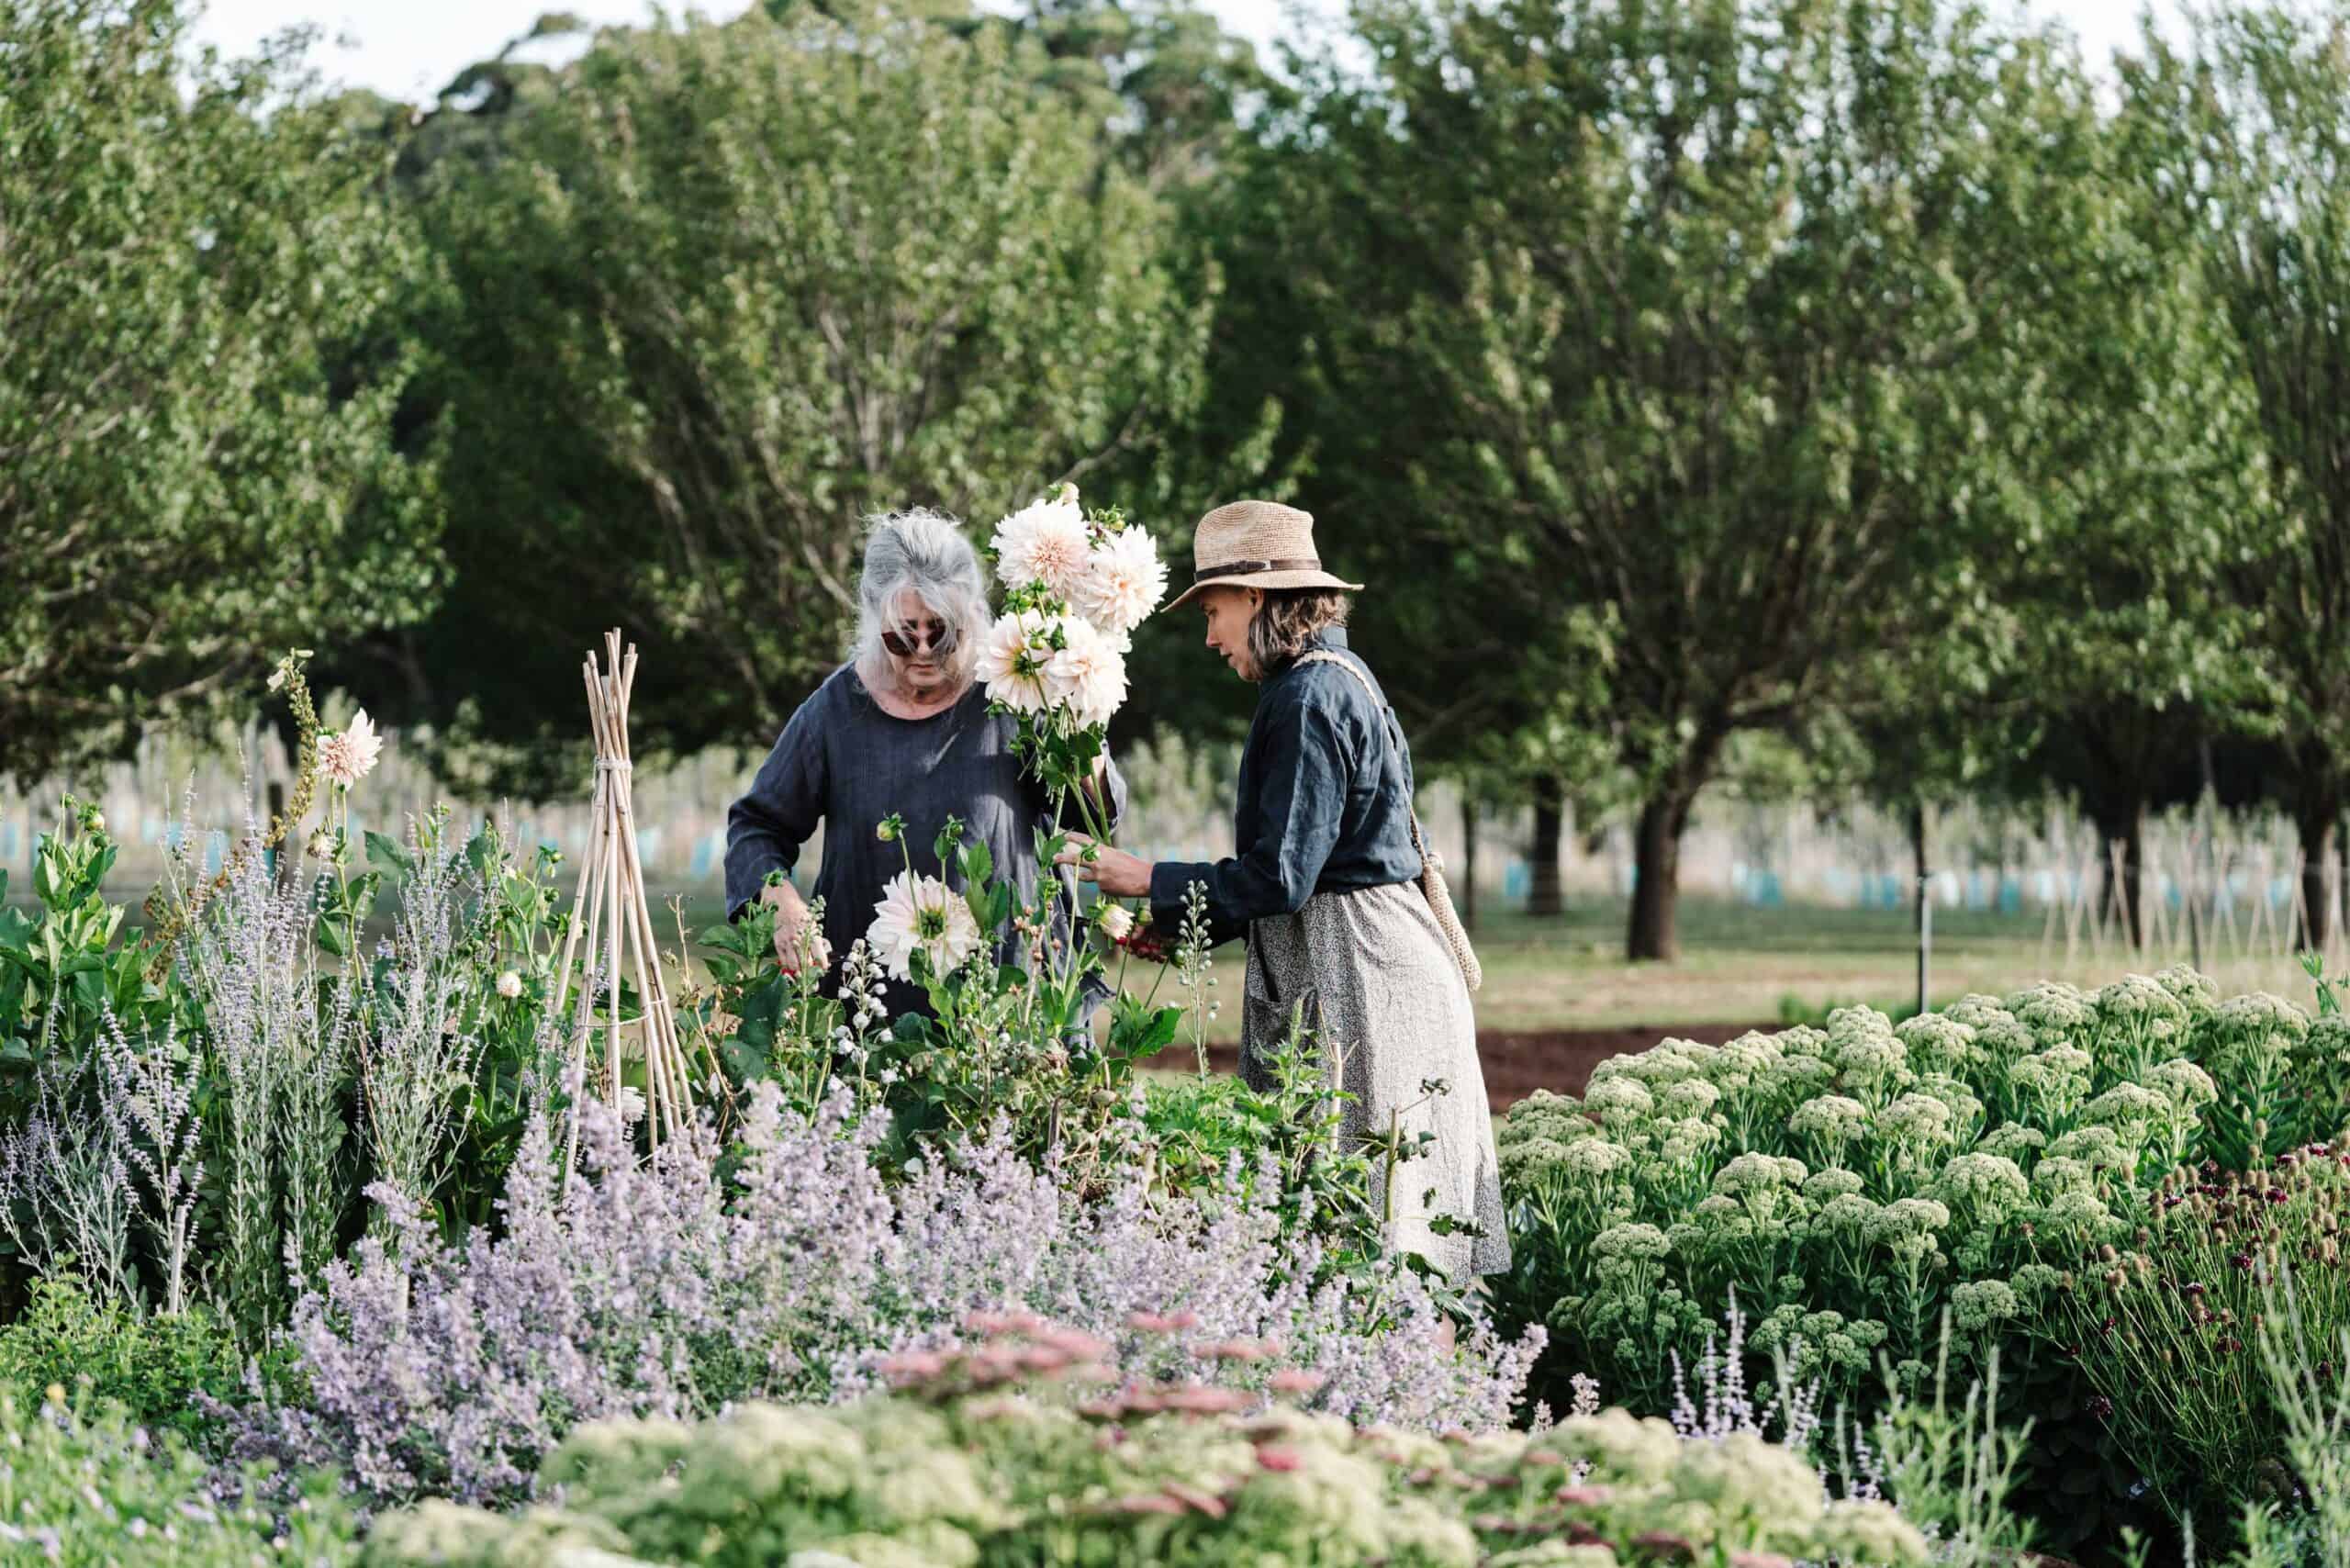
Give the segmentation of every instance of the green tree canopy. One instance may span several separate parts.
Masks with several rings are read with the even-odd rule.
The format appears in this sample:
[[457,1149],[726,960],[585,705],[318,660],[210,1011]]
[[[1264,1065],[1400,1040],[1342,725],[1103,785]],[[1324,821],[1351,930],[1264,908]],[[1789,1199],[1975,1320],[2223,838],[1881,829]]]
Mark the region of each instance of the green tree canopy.
[[440,588],[431,467],[396,451],[393,414],[410,369],[390,316],[417,271],[416,245],[380,192],[385,159],[306,89],[291,57],[230,63],[192,56],[178,0],[0,0],[0,766],[25,782],[120,749],[156,719],[196,715],[268,666],[285,644],[352,638],[422,615]]
[[1380,212],[1396,238],[1379,252],[1415,274],[1406,308],[1390,314],[1388,353],[1419,400],[1416,451],[1402,466],[1420,517],[1477,544],[1482,587],[1523,602],[1484,615],[1521,669],[1541,669],[1546,627],[1606,634],[1605,691],[1589,718],[1639,790],[1639,877],[1627,942],[1635,958],[1673,955],[1678,846],[1693,803],[1741,730],[1792,732],[1877,698],[1883,666],[1938,641],[1972,563],[2014,524],[1977,427],[1986,415],[1981,364],[2000,308],[2013,160],[2029,155],[2049,51],[1930,0],[1874,4],[1752,0],[1662,7],[1614,0],[1510,0],[1493,6],[1382,6],[1365,14],[1374,81],[1335,96],[1313,134],[1350,151],[1347,200]]
[[449,443],[450,549],[460,576],[444,610],[403,647],[417,716],[435,721],[451,752],[488,759],[504,785],[552,788],[580,729],[575,689],[583,627],[623,623],[646,645],[642,730],[648,749],[756,744],[841,655],[865,513],[912,504],[939,505],[984,524],[1051,482],[1138,461],[1194,404],[1214,276],[1182,269],[1169,209],[1113,156],[1101,125],[1062,97],[1036,93],[1036,45],[1012,33],[792,12],[603,36],[555,90],[500,129],[496,152],[431,171],[418,205],[447,285],[426,327]]
[[2304,943],[2320,947],[2328,937],[2328,870],[2341,818],[2350,801],[2350,8],[2337,3],[2316,7],[2259,6],[2198,14],[2189,47],[2178,49],[2150,29],[2142,59],[2124,63],[2125,129],[2131,159],[2220,304],[2255,397],[2260,446],[2276,492],[2277,520],[2256,548],[2230,554],[2222,586],[2251,626],[2250,655],[2273,693],[2274,753],[2303,847]]

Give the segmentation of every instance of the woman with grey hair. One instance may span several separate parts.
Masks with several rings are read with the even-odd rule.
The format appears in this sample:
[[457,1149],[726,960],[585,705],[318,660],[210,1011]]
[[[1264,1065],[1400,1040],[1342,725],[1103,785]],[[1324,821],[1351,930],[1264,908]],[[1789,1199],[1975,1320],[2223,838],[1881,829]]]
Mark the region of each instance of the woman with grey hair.
[[[1053,822],[1049,798],[1023,770],[1013,749],[1015,720],[993,713],[972,672],[989,618],[986,570],[954,519],[918,508],[873,520],[859,579],[857,624],[852,656],[792,714],[749,790],[730,810],[725,869],[730,918],[758,899],[778,905],[777,950],[786,968],[796,966],[810,907],[788,877],[820,820],[827,831],[813,891],[823,902],[823,936],[833,958],[828,990],[853,942],[867,932],[890,879],[905,868],[901,844],[878,840],[876,827],[892,813],[904,820],[904,846],[918,874],[945,876],[933,853],[934,841],[950,815],[964,823],[966,840],[986,844],[999,877],[1013,880],[1024,903],[1037,894],[1036,832]],[[1125,781],[1105,758],[1096,785],[1114,821],[1125,807]],[[886,996],[891,1016],[928,1009],[921,989],[900,981]],[[1018,939],[1007,932],[997,955],[1000,963],[1018,960]],[[1066,943],[1070,896],[1056,903],[1059,935]]]

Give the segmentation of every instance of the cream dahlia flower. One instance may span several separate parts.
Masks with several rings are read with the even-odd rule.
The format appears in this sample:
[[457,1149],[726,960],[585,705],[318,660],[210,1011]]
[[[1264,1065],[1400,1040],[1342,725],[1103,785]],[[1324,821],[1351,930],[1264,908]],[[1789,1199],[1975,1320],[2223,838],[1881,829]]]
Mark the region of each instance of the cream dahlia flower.
[[521,978],[516,970],[508,969],[498,975],[495,984],[496,991],[501,998],[511,1000],[519,998],[522,994],[523,985]]
[[329,733],[319,737],[318,770],[322,782],[347,788],[364,778],[376,764],[383,744],[364,709],[358,710],[347,730]]
[[1064,646],[1054,654],[1046,671],[1048,685],[1058,688],[1080,725],[1105,724],[1123,704],[1128,689],[1125,658],[1112,638],[1082,619],[1071,618],[1062,623]]
[[1131,934],[1135,925],[1134,914],[1125,905],[1113,902],[1106,902],[1099,906],[1096,922],[1105,935],[1113,942],[1123,940]]
[[1091,555],[1087,526],[1073,487],[1063,486],[1057,494],[1040,499],[1001,521],[990,542],[998,558],[998,577],[1011,588],[1041,581],[1058,598],[1072,601],[1090,575]]
[[876,903],[876,918],[867,934],[869,944],[893,979],[912,980],[913,954],[923,952],[934,977],[950,974],[968,959],[979,946],[983,935],[966,901],[939,879],[902,871],[889,882],[885,897]]
[[987,632],[977,655],[976,673],[989,698],[1022,713],[1037,713],[1058,704],[1067,689],[1052,666],[1060,651],[1054,646],[1055,632],[1063,622],[1036,610],[1001,616]]
[[1169,573],[1149,533],[1140,527],[1129,527],[1110,537],[1091,553],[1089,569],[1074,598],[1079,609],[1094,624],[1112,635],[1128,634],[1156,609],[1168,588]]

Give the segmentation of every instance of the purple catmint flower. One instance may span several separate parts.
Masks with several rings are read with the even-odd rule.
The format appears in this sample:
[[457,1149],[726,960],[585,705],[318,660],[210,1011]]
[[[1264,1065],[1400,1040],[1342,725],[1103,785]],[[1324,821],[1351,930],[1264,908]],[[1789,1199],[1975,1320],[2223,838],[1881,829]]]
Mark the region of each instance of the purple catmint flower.
[[1280,1392],[1355,1422],[1483,1430],[1507,1422],[1544,1339],[1539,1327],[1507,1344],[1480,1320],[1443,1346],[1438,1305],[1415,1274],[1401,1269],[1318,1282],[1321,1243],[1283,1232],[1272,1172],[1196,1201],[1153,1195],[1139,1173],[1089,1202],[1016,1155],[1002,1128],[916,1166],[893,1188],[873,1166],[885,1119],[853,1117],[846,1094],[803,1116],[762,1084],[741,1118],[736,1173],[722,1180],[711,1137],[676,1140],[640,1166],[616,1114],[589,1102],[580,1115],[578,1169],[565,1181],[554,1132],[534,1121],[508,1175],[500,1233],[453,1246],[399,1190],[378,1184],[379,1226],[297,1304],[286,1336],[299,1392],[238,1418],[237,1456],[340,1468],[378,1501],[435,1493],[471,1502],[526,1497],[538,1460],[574,1423],[614,1416],[692,1417],[745,1398],[842,1399],[887,1386],[892,1368],[985,1338],[972,1324],[1049,1320],[1068,1337],[1064,1353],[1085,1360],[1098,1348],[1136,1376],[1220,1387],[1253,1404]]

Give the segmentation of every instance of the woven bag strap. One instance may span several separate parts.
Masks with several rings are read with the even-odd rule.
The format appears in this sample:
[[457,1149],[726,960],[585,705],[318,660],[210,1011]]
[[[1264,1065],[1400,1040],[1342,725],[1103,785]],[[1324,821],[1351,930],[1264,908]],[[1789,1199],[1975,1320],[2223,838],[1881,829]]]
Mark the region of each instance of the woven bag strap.
[[[1407,816],[1413,846],[1423,857],[1423,871],[1419,881],[1422,891],[1471,992],[1481,989],[1483,969],[1453,905],[1438,857],[1427,846],[1415,808],[1407,797]],[[1388,729],[1401,756],[1402,744],[1389,710],[1365,671],[1354,662],[1329,649],[1308,651],[1296,660],[1296,665],[1332,664],[1343,669],[1354,678],[1382,714],[1382,725]]]

